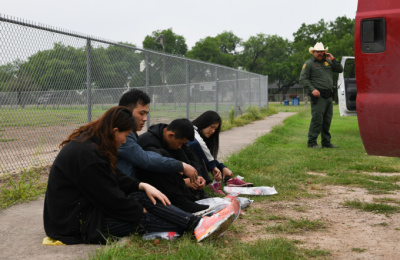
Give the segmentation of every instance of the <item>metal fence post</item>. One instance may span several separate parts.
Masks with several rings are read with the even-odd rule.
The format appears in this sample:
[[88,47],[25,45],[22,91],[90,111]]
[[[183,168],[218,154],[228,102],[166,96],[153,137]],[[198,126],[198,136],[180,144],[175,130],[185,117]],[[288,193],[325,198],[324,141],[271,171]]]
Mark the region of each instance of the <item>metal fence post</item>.
[[265,77],[266,92],[266,105],[268,108],[269,104],[269,96],[268,81],[268,76]]
[[261,93],[262,95],[261,90],[262,92],[261,87],[261,77],[259,74],[259,106],[261,109],[261,102],[262,96]]
[[237,114],[238,106],[238,73],[236,70],[235,75],[235,105],[234,109],[235,113],[235,117],[237,117],[238,113]]
[[190,119],[190,93],[189,76],[189,64],[187,60],[185,61],[186,73],[186,115],[187,119]]
[[87,64],[86,69],[87,71],[86,76],[87,83],[86,81],[87,93],[87,121],[88,123],[91,122],[92,118],[91,111],[92,113],[92,102],[91,83],[91,41],[88,37],[86,47],[86,52]]
[[252,97],[251,92],[251,81],[250,74],[248,74],[248,79],[249,93],[249,106],[251,106],[251,101]]
[[[145,54],[145,75],[146,79],[145,86],[146,93],[150,96],[149,85],[149,54],[147,51]],[[147,129],[149,128],[150,124],[150,111],[149,114],[147,116],[147,120],[146,125]],[[155,105],[155,102],[154,103]]]
[[216,101],[215,100],[216,104],[216,111],[218,114],[218,67],[216,67],[215,70],[216,87],[215,91],[216,91],[215,97]]

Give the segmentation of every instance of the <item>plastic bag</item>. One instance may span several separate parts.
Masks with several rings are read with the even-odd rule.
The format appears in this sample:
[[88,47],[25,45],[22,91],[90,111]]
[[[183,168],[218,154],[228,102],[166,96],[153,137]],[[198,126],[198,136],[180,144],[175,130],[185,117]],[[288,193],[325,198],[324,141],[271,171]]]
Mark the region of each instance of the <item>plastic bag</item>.
[[255,200],[251,200],[247,198],[241,197],[237,197],[238,201],[239,200],[241,208],[242,209],[249,207],[253,202]]
[[224,188],[224,192],[228,193],[228,194],[236,196],[240,194],[249,195],[272,195],[277,194],[277,192],[274,187],[261,186],[259,187],[229,187],[225,186]]
[[223,209],[229,205],[230,205],[232,197],[238,199],[240,206],[241,209],[248,207],[254,201],[247,198],[241,197],[237,197],[229,195],[223,198],[218,197],[208,198],[196,201],[196,203],[204,205],[208,205],[211,206],[207,209],[199,212],[193,213],[194,215],[199,216],[203,216],[210,215]]
[[172,240],[176,239],[182,235],[176,232],[150,232],[152,233],[147,233],[144,235],[142,237],[143,240],[163,239],[168,240]]
[[201,216],[212,215],[212,214],[221,210],[228,206],[231,202],[222,198],[218,197],[214,197],[212,198],[208,198],[196,201],[197,204],[205,205],[209,205],[209,208],[205,210],[193,213],[193,214],[197,216]]

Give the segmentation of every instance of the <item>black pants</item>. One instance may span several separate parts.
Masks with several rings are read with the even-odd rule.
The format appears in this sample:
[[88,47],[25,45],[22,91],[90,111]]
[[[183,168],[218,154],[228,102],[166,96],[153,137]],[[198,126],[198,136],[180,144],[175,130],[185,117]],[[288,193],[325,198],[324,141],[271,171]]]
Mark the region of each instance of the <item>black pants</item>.
[[148,212],[149,213],[144,213],[138,226],[131,223],[124,222],[110,217],[105,217],[103,233],[104,232],[109,235],[117,237],[122,237],[134,233],[141,234],[155,232],[175,232],[182,233],[193,230],[200,220],[200,218],[184,211],[172,205],[165,206],[160,202],[158,200],[155,206],[144,192],[136,192],[129,195],[139,201]]

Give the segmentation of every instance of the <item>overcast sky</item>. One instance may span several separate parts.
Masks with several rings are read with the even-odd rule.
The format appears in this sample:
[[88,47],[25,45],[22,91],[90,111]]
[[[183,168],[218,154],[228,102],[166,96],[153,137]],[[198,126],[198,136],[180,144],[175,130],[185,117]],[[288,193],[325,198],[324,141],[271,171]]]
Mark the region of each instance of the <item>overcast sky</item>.
[[298,30],[302,23],[310,24],[315,23],[322,19],[326,21],[334,21],[337,17],[345,15],[350,18],[355,18],[357,6],[357,0],[337,0],[331,1],[321,0],[317,1],[305,0],[200,0],[196,1],[186,0],[170,0],[166,1],[144,0],[140,1],[134,0],[33,0],[2,0],[0,13],[4,15],[97,37],[117,42],[127,42],[132,43],[141,48],[145,36],[150,35],[153,31],[172,28],[175,33],[181,35],[185,38],[189,49],[194,46],[197,41],[208,36],[215,36],[225,31],[231,31],[237,36],[245,40],[260,33],[276,35],[293,40],[292,34]]

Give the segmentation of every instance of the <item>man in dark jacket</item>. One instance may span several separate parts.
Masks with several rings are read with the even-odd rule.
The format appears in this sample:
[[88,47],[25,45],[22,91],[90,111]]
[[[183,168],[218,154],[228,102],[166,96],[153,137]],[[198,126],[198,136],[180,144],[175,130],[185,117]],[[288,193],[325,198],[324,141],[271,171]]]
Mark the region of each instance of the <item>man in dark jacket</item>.
[[119,106],[124,106],[131,110],[134,117],[137,123],[137,129],[130,134],[125,142],[118,150],[118,157],[117,168],[130,177],[137,178],[135,169],[140,168],[145,170],[149,170],[160,173],[179,172],[183,172],[191,181],[193,184],[197,179],[197,172],[195,168],[188,164],[174,159],[161,156],[157,153],[144,151],[137,143],[138,137],[137,132],[142,130],[147,119],[147,115],[149,112],[150,97],[144,92],[137,89],[132,89],[124,94],[120,99]]
[[[142,130],[147,119],[147,115],[149,112],[149,107],[150,99],[148,95],[142,91],[137,89],[133,89],[123,94],[118,105],[128,107],[131,111],[137,123],[137,129],[128,136],[125,143],[118,149],[118,157],[117,168],[127,175],[138,179],[144,182],[148,180],[148,175],[154,175],[156,179],[164,180],[163,186],[171,185],[174,189],[173,196],[182,198],[174,201],[179,203],[175,205],[186,211],[193,212],[205,210],[208,206],[201,205],[193,203],[193,194],[185,187],[176,188],[177,184],[182,185],[181,173],[186,177],[182,184],[194,188],[199,188],[199,182],[196,169],[188,163],[189,161],[185,159],[185,161],[169,156],[167,157],[161,153],[152,151],[145,151],[142,147],[138,145],[138,136],[136,132]],[[190,200],[184,199],[185,195],[190,197]],[[141,176],[138,175],[138,171],[142,172]],[[168,196],[173,194],[165,194]]]
[[[158,153],[166,157],[168,157],[191,164],[196,166],[196,159],[191,150],[186,145],[187,142],[194,139],[193,125],[188,119],[177,119],[168,124],[159,124],[151,126],[148,131],[139,137],[138,143],[144,150]],[[177,174],[172,174],[168,175],[162,174],[149,173],[145,171],[139,170],[138,175],[139,179],[156,187],[166,195],[174,205],[189,212],[196,212],[199,204],[192,203],[197,199],[191,191],[186,187],[184,178]],[[205,179],[199,176],[196,187],[191,187],[204,193],[203,189],[205,185]]]

